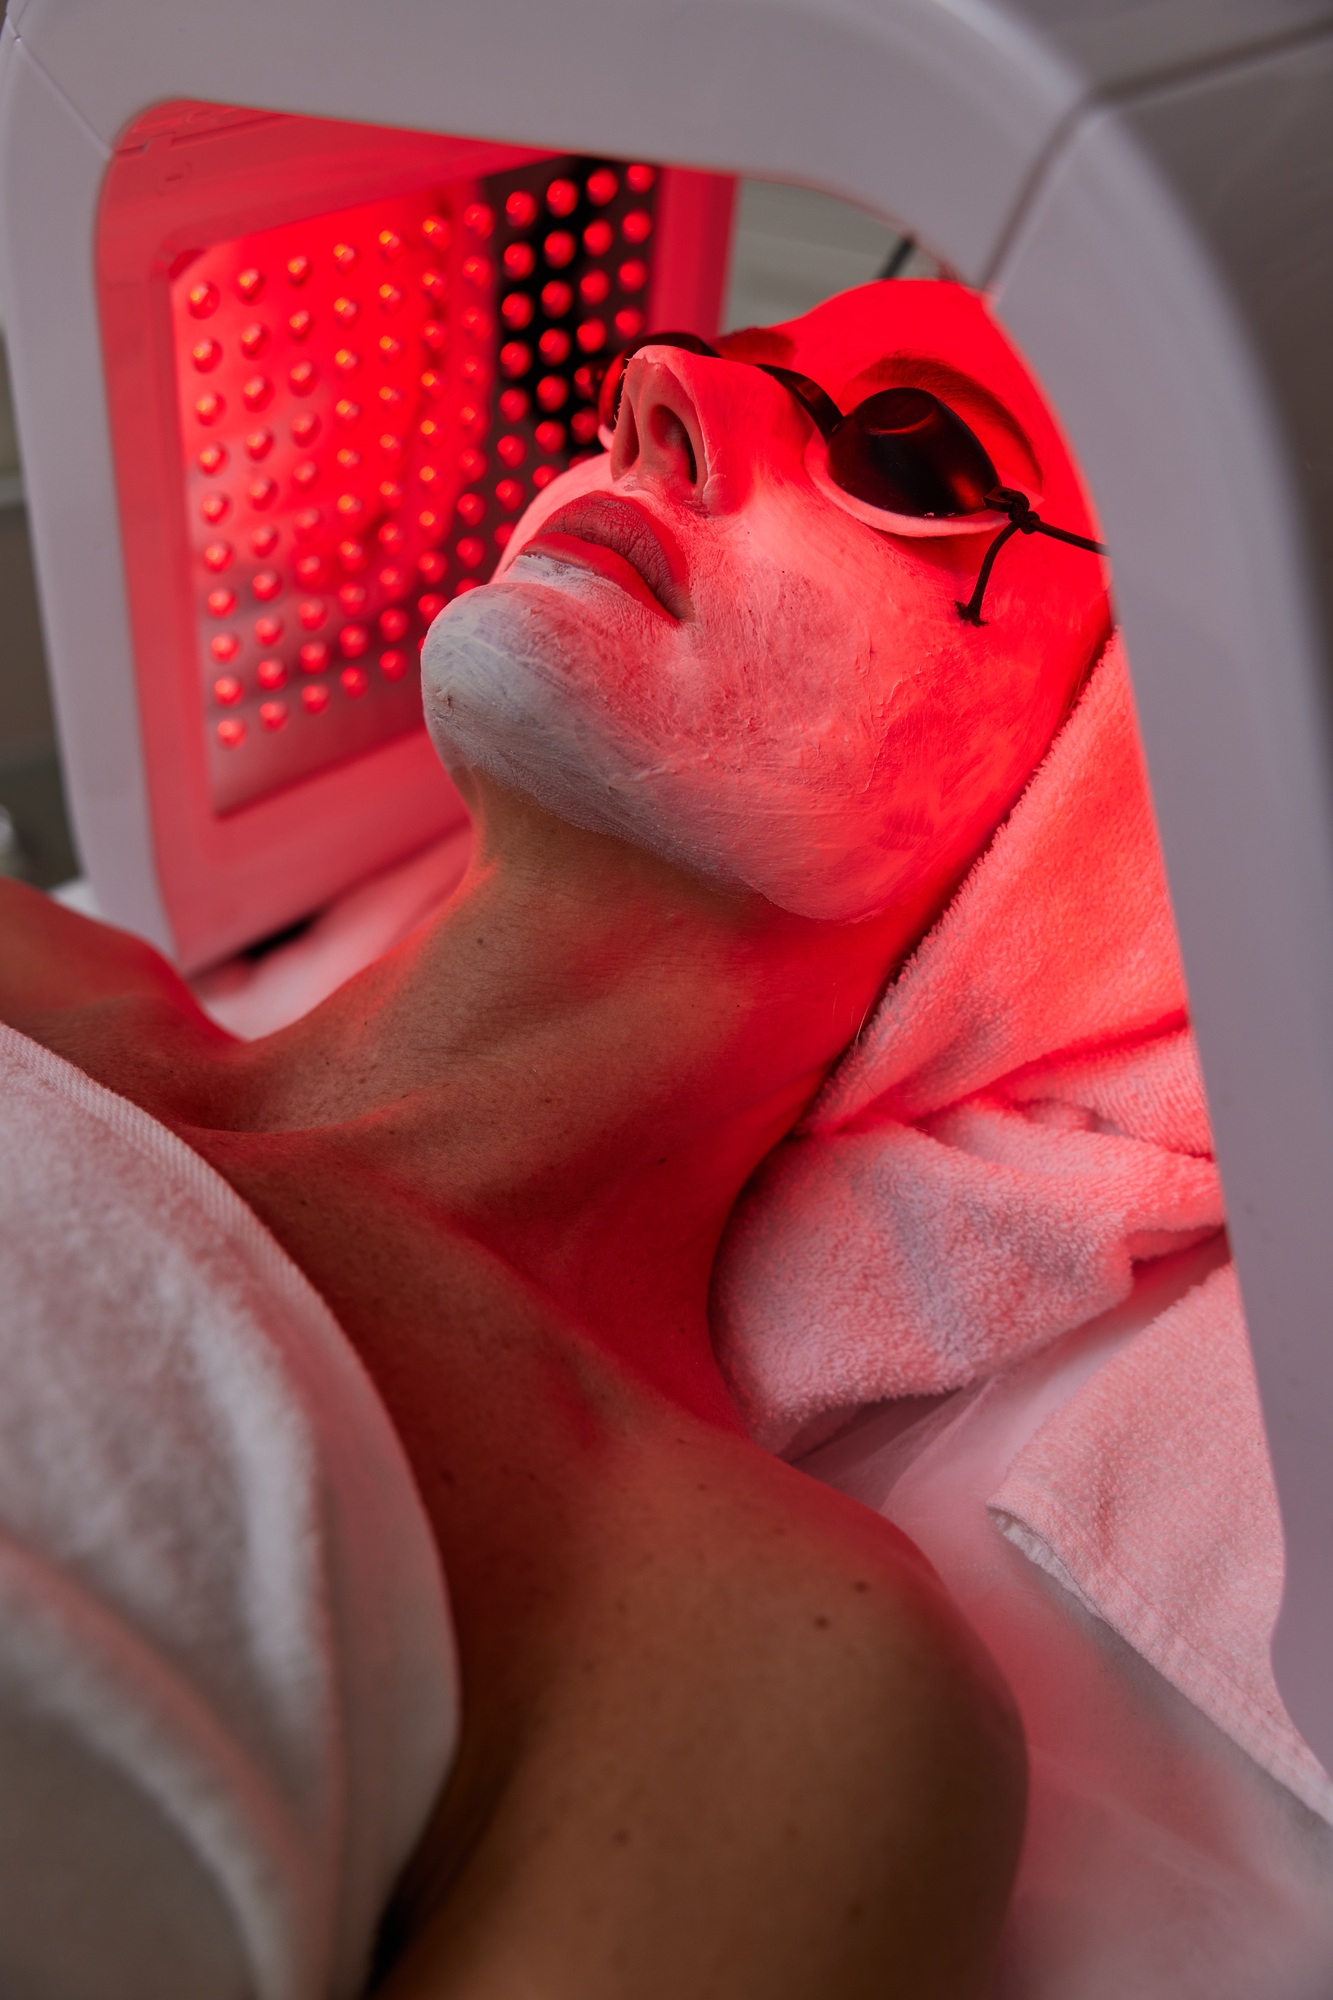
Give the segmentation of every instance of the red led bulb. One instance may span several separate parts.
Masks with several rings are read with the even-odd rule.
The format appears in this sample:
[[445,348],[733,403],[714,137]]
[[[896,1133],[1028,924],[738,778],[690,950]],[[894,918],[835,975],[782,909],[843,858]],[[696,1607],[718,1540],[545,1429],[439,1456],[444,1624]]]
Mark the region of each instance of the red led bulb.
[[544,285],[541,295],[543,310],[551,317],[559,317],[569,310],[573,300],[573,293],[571,287],[563,281],[553,280]]
[[535,265],[535,253],[529,244],[521,242],[509,244],[503,254],[503,262],[506,272],[513,278],[522,279],[530,275]]
[[559,365],[567,358],[570,350],[570,338],[562,329],[550,328],[541,335],[538,345],[543,359],[550,365]]
[[627,184],[633,192],[643,194],[653,186],[656,176],[654,167],[641,163],[636,163],[629,166],[626,173]]
[[292,420],[291,433],[293,439],[298,445],[307,446],[317,437],[321,426],[319,417],[312,412],[302,412]]
[[584,301],[590,305],[600,304],[607,297],[610,290],[610,278],[606,271],[599,269],[585,271],[579,281],[579,292]]
[[522,464],[526,455],[526,444],[520,435],[506,434],[499,439],[496,446],[497,454],[505,466],[512,469]]
[[302,308],[292,313],[288,320],[288,328],[291,335],[296,341],[303,341],[309,334],[314,324],[314,315],[307,309]]
[[233,559],[233,550],[230,544],[224,541],[217,541],[206,546],[203,551],[203,562],[210,571],[219,572],[227,568]]
[[210,476],[214,476],[226,466],[229,457],[224,446],[215,444],[205,447],[198,455],[197,462],[201,471]]
[[262,725],[269,731],[276,731],[284,727],[288,719],[287,703],[277,700],[269,700],[259,706],[259,714]]
[[555,375],[547,375],[538,382],[536,390],[536,398],[541,409],[546,412],[553,412],[563,407],[568,397],[568,386],[563,377]]
[[318,372],[314,363],[308,360],[302,360],[293,365],[288,374],[289,385],[294,393],[301,396],[310,394],[318,382]]
[[269,338],[268,329],[263,323],[253,322],[245,327],[240,334],[240,344],[244,355],[252,358],[263,350]]
[[313,640],[302,644],[298,652],[298,661],[302,672],[313,675],[325,671],[329,662],[329,647],[325,641]]
[[241,298],[247,302],[258,296],[264,285],[264,276],[256,267],[250,267],[238,274],[235,282],[237,291]]
[[617,176],[608,168],[602,167],[590,174],[586,183],[586,191],[589,198],[595,205],[603,206],[613,200],[618,190]]
[[464,228],[471,234],[483,239],[487,238],[491,235],[494,225],[494,214],[490,207],[483,203],[471,203],[464,209],[462,219]]
[[303,285],[308,277],[311,269],[310,259],[306,256],[297,254],[287,261],[286,270],[289,281],[294,285]]
[[547,264],[553,268],[559,269],[571,263],[576,251],[576,243],[572,235],[565,231],[553,231],[546,237],[543,248]]
[[256,669],[256,678],[260,687],[266,690],[275,690],[285,686],[287,679],[287,670],[283,661],[276,657],[267,657],[260,661]]
[[481,494],[474,492],[466,492],[459,496],[456,503],[456,510],[461,520],[470,525],[475,525],[481,521],[485,512],[485,500]]
[[560,217],[567,217],[576,206],[578,201],[578,188],[574,182],[566,178],[559,178],[552,181],[547,187],[546,196],[547,205],[551,213]]
[[217,740],[227,749],[238,747],[244,740],[246,733],[246,725],[241,718],[228,717],[218,722],[216,729]]
[[234,632],[222,632],[214,635],[210,641],[209,650],[214,660],[222,665],[235,659],[240,650],[240,639]]
[[200,513],[205,522],[211,525],[215,525],[225,518],[230,509],[230,501],[227,495],[220,493],[211,493],[205,497],[200,506]]
[[642,289],[647,282],[648,272],[646,264],[640,259],[630,259],[620,265],[618,275],[620,285],[623,290],[632,292]]
[[187,307],[192,317],[199,319],[209,317],[216,309],[219,303],[220,295],[217,286],[208,281],[192,287],[187,295]]
[[303,707],[311,714],[318,714],[327,709],[330,697],[327,687],[321,684],[308,684],[301,689],[301,699]]
[[217,587],[208,593],[205,601],[210,615],[216,618],[227,617],[235,608],[237,600],[235,591],[228,587]]
[[534,308],[531,298],[526,294],[515,292],[505,296],[501,302],[501,315],[508,327],[515,330],[521,330],[529,324],[533,316]]
[[213,697],[218,704],[226,706],[235,704],[241,700],[243,693],[243,687],[241,681],[233,675],[225,675],[217,678],[213,685]]
[[402,678],[407,670],[408,662],[406,653],[391,648],[381,653],[379,660],[380,671],[388,680],[395,681]]
[[195,344],[191,351],[191,360],[195,369],[201,372],[210,372],[220,363],[223,353],[221,343],[215,339],[208,339]]
[[251,586],[254,595],[260,602],[270,602],[280,594],[282,589],[282,579],[276,571],[269,569],[262,569],[253,575]]
[[623,217],[621,225],[622,234],[627,242],[637,245],[646,241],[652,230],[652,219],[646,210],[631,210]]
[[283,632],[282,620],[275,616],[269,615],[256,619],[254,628],[256,639],[261,646],[272,647],[280,642]]
[[565,441],[565,430],[563,424],[548,419],[538,423],[534,434],[539,450],[548,454],[553,454],[561,450]]
[[508,195],[505,206],[506,217],[515,228],[526,228],[535,220],[538,210],[537,202],[531,193],[524,190],[515,190]]
[[602,256],[610,249],[614,239],[614,233],[610,224],[605,218],[598,218],[588,225],[583,232],[584,246],[590,255]]
[[432,250],[441,251],[447,249],[452,241],[452,233],[448,220],[438,215],[431,215],[426,218],[422,225],[422,238]]
[[197,399],[194,406],[196,415],[201,424],[210,426],[219,421],[225,413],[226,406],[224,398],[215,392],[208,392]]

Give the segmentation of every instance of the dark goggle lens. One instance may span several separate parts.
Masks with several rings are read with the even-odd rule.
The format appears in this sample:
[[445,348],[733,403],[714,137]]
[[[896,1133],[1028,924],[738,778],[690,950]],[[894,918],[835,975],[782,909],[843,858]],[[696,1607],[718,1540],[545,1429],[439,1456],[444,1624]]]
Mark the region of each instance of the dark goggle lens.
[[916,517],[970,516],[985,510],[988,496],[1001,484],[996,469],[978,438],[956,413],[927,390],[906,386],[884,390],[865,399],[839,424],[828,445],[829,476],[845,491],[875,508]]
[[671,346],[704,356],[718,358],[718,350],[700,337],[684,331],[665,331],[643,335],[628,344],[612,357],[604,370],[598,392],[598,427],[608,432],[615,430],[623,388],[625,372],[631,358],[643,348],[650,346]]

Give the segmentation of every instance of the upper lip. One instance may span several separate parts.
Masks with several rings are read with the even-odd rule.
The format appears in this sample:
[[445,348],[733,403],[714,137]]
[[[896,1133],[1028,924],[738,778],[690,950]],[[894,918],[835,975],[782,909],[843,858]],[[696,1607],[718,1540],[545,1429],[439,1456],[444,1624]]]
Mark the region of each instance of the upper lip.
[[677,621],[689,615],[690,605],[685,583],[687,568],[683,553],[672,535],[643,508],[628,498],[603,494],[588,494],[568,503],[546,520],[527,547],[538,545],[546,535],[562,535],[613,551],[635,570],[659,606]]

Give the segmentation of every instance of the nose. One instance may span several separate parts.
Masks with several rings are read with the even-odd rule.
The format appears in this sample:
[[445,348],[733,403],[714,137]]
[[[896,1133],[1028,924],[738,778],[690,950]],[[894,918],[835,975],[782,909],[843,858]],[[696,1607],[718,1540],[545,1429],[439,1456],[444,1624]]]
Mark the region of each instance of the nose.
[[710,471],[704,428],[694,399],[681,376],[667,362],[636,355],[627,367],[611,451],[610,468],[613,481],[631,474],[663,484],[675,498],[699,505]]

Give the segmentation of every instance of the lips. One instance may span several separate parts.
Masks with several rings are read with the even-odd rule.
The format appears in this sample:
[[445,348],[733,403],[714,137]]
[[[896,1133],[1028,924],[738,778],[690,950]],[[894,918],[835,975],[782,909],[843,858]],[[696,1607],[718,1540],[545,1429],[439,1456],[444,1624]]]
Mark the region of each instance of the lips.
[[665,529],[634,501],[604,494],[593,494],[574,500],[551,516],[519,554],[542,553],[602,575],[677,622],[690,615],[690,605],[685,583],[687,568],[682,551]]

